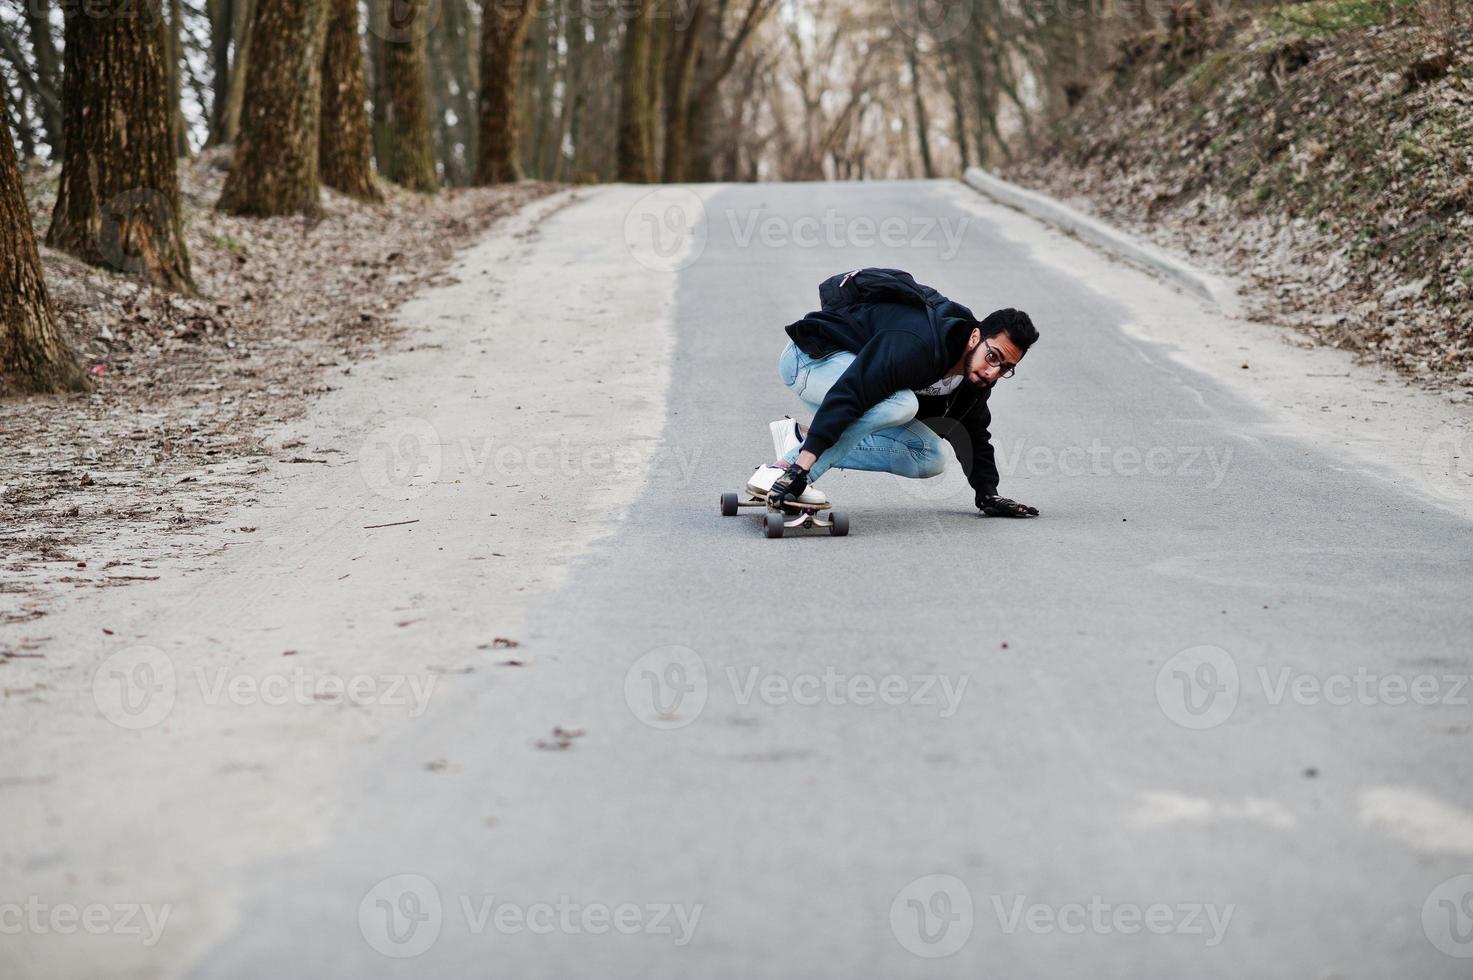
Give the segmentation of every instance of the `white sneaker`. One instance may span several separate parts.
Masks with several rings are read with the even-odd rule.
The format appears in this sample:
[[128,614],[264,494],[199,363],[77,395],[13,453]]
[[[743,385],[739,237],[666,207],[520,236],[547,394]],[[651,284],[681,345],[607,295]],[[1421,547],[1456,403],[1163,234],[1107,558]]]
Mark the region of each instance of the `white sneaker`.
[[769,428],[776,457],[780,459],[786,458],[791,451],[801,446],[803,441],[799,433],[798,423],[789,416],[769,423]]
[[[754,496],[765,498],[775,482],[784,472],[784,468],[771,464],[767,464],[756,468],[746,487]],[[824,493],[809,485],[798,498],[798,502],[805,505],[822,506],[830,503]]]

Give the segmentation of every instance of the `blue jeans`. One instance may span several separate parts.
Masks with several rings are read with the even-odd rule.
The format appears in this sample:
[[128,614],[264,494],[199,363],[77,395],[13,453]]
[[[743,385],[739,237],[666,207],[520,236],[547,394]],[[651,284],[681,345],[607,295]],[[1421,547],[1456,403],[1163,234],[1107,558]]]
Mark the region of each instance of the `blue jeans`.
[[[884,472],[912,478],[927,478],[939,475],[945,469],[941,438],[925,424],[915,419],[919,406],[917,396],[907,389],[894,393],[874,406],[848,427],[840,437],[817,461],[810,470],[810,483],[831,468]],[[779,357],[778,367],[782,382],[816,413],[831,388],[857,356],[844,350],[815,360],[790,341]],[[795,462],[799,450],[794,449],[786,459]]]

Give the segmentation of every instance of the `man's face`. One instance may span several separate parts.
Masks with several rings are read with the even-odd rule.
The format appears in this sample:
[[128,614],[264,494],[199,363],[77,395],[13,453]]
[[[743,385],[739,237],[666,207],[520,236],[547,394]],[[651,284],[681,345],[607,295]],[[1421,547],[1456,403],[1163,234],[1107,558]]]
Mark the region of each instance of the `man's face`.
[[969,355],[965,375],[967,379],[974,384],[988,388],[994,385],[1007,373],[1018,365],[1024,355],[1003,331],[991,337],[983,338],[974,351]]

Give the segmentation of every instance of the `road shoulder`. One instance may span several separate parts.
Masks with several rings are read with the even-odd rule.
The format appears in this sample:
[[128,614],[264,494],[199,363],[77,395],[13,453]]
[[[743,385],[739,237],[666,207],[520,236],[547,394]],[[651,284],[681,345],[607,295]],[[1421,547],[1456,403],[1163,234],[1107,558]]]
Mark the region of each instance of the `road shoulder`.
[[128,589],[89,590],[46,619],[45,657],[9,663],[0,743],[7,747],[5,872],[11,890],[50,906],[137,906],[168,917],[154,943],[114,931],[95,936],[31,930],[7,939],[0,972],[17,975],[162,976],[182,970],[235,923],[238,869],[320,843],[337,809],[335,779],[349,751],[369,751],[469,675],[513,668],[522,613],[532,598],[558,588],[574,562],[612,528],[643,485],[663,427],[673,339],[674,274],[632,261],[618,230],[644,191],[619,187],[554,194],[502,223],[458,261],[448,282],[423,292],[397,312],[405,333],[396,348],[361,365],[298,420],[269,438],[317,465],[279,463],[260,475],[246,501],[209,534],[219,547],[202,563],[162,557],[151,580]]

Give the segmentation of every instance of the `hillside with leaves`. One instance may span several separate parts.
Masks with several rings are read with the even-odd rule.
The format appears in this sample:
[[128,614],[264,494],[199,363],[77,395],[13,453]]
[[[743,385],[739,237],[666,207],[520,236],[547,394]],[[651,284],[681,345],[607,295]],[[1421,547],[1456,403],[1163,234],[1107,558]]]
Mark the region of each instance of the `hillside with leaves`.
[[1082,205],[1211,267],[1246,279],[1253,315],[1298,327],[1319,341],[1352,350],[1425,381],[1473,386],[1473,33],[1461,8],[1428,17],[1427,6],[1389,0],[1317,0],[1239,16],[1212,15],[1210,5],[1185,5],[1162,28],[1125,41],[1105,76],[1060,120],[1034,154],[1006,168],[1006,175]]

